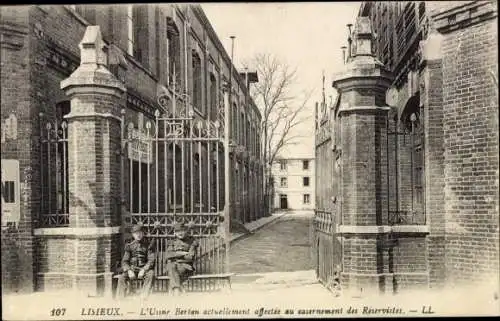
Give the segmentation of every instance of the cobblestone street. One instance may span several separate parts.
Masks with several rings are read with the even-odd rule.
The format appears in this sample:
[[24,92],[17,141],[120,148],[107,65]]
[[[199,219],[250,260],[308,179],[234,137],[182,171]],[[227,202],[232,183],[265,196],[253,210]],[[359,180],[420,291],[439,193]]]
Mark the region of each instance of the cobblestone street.
[[236,242],[231,245],[230,254],[230,269],[232,273],[241,274],[271,272],[288,272],[295,271],[312,270],[314,267],[311,257],[310,244],[310,231],[313,215],[313,211],[294,211],[286,214],[280,218],[245,238]]
[[312,286],[323,295],[331,296],[317,281],[312,260],[311,249],[311,225],[313,217],[313,211],[293,211],[282,214],[274,214],[282,216],[243,238],[231,244],[230,255],[230,271],[235,274],[232,279],[233,291],[254,291],[265,292]]

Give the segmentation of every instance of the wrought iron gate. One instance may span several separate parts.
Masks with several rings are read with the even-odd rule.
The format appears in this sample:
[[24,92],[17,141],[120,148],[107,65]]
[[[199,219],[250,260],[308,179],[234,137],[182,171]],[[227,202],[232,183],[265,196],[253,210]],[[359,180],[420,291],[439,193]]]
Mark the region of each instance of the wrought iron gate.
[[[224,162],[224,106],[219,106],[218,119],[208,120],[195,117],[191,105],[187,102],[172,100],[166,95],[161,95],[157,101],[165,112],[156,111],[152,120],[146,122],[145,126],[126,121],[125,112],[122,119],[122,137],[124,154],[122,152],[122,173],[123,181],[122,192],[126,206],[124,217],[126,226],[141,223],[146,227],[148,236],[155,239],[157,260],[155,271],[157,276],[166,276],[166,250],[169,242],[174,236],[173,227],[176,222],[182,222],[188,226],[192,234],[200,243],[195,261],[196,275],[206,275],[207,277],[193,278],[188,283],[188,287],[203,291],[216,289],[223,285],[222,278],[212,277],[225,275],[229,273],[228,262],[229,240],[228,219],[225,215],[224,206],[224,197],[226,188]],[[155,286],[157,291],[166,289],[166,282],[158,280]]]
[[333,120],[330,120],[330,115],[326,110],[326,106],[323,102],[323,110],[316,126],[315,162],[316,172],[316,206],[315,210],[314,223],[316,271],[318,280],[327,288],[339,296],[341,289],[340,278],[340,274],[342,270],[342,244],[341,239],[336,232],[336,228],[339,222],[340,207],[337,200],[340,174],[337,160],[340,156],[338,151],[333,148],[336,139],[339,139],[332,132],[332,127]]
[[335,232],[335,227],[336,225],[334,213],[330,211],[316,210],[315,215],[316,253],[316,271],[318,280],[327,288],[338,295],[340,295],[341,288],[340,281],[340,277],[342,258],[341,242]]

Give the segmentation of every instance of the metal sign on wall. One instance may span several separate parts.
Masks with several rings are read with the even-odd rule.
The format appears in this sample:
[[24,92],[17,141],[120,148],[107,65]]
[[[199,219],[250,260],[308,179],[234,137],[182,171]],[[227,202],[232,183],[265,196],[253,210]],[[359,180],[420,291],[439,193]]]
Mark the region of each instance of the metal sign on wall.
[[6,225],[9,223],[18,223],[20,219],[20,183],[19,160],[3,159],[1,161],[1,174],[2,216],[2,225]]
[[151,139],[148,135],[141,131],[137,129],[133,128],[129,128],[128,136],[129,140],[128,157],[132,160],[148,164],[152,164],[152,152],[153,154]]

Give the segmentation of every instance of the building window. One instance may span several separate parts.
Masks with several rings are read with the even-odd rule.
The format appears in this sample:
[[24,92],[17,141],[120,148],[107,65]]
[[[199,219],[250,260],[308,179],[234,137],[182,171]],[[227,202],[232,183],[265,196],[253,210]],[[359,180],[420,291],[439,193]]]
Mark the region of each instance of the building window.
[[181,81],[180,74],[181,70],[180,63],[180,35],[179,31],[172,18],[168,17],[167,20],[167,35],[168,45],[167,49],[168,61],[168,76],[169,74],[168,84],[172,86],[175,81],[176,87],[180,86]]
[[[260,142],[261,137],[260,133],[256,133],[256,144],[257,156],[260,160],[261,154],[261,140]],[[258,127],[257,129],[258,131],[260,127]]]
[[249,137],[250,133],[250,123],[248,119],[247,118],[245,129],[245,141],[244,143],[247,148],[247,150],[251,150],[250,147]]
[[193,104],[194,108],[201,112],[203,111],[202,100],[202,72],[201,59],[197,53],[194,50],[192,53],[192,69],[193,91]]
[[255,134],[255,127],[252,125],[250,133],[251,149],[253,154],[255,155],[256,153],[256,146],[255,139],[256,141]]
[[425,13],[425,2],[420,2],[419,7],[419,16],[421,20],[424,17]]
[[212,121],[217,120],[218,113],[217,92],[217,85],[216,78],[213,73],[210,73],[209,82],[210,80],[210,87],[209,92],[210,98],[209,96],[210,106],[209,108],[210,112],[210,118]]
[[233,135],[232,138],[234,143],[236,143],[238,141],[237,130],[238,126],[237,119],[238,112],[237,114],[237,108],[236,103],[233,103],[232,114],[232,131]]
[[240,115],[239,124],[240,122],[239,131],[239,143],[240,145],[244,145],[245,133],[245,116],[243,112],[241,112]]
[[[167,181],[168,199],[168,204],[170,208],[175,207],[182,206],[183,191],[181,184],[178,184],[178,180],[181,176],[182,178],[184,157],[181,147],[174,144],[169,144],[168,149],[168,173],[173,173],[168,175]],[[173,178],[176,177],[176,180]]]
[[282,177],[281,179],[280,177],[280,187],[287,187],[287,179],[286,177]]
[[310,204],[310,194],[304,194],[303,197],[303,203],[306,204]]
[[309,186],[310,180],[310,178],[308,177],[303,177],[303,186],[305,187]]
[[127,40],[128,38],[127,47],[127,53],[132,56],[134,56],[134,24],[133,5],[127,5]]
[[286,160],[281,160],[279,161],[280,165],[280,170],[284,171],[287,170],[287,164]]
[[148,164],[129,158],[128,159],[130,174],[130,206],[129,210],[133,213],[148,213],[148,195],[147,184],[142,183],[147,179],[148,171]]
[[303,170],[308,170],[309,168],[309,162],[308,160],[304,160],[303,163]]
[[127,5],[127,53],[132,56],[146,67],[148,67],[147,55],[149,43],[148,24],[147,17],[148,9],[147,5]]
[[451,24],[456,22],[456,14],[449,16],[448,19],[448,23]]
[[423,211],[423,201],[424,203],[423,196],[424,198],[423,191],[423,176],[424,172],[423,165],[423,160],[422,145],[420,144],[414,148],[414,169],[413,173],[414,177],[414,208],[418,211]]
[[409,145],[408,155],[405,155],[407,164],[409,179],[409,183],[411,188],[408,192],[412,195],[407,199],[412,203],[407,207],[412,216],[406,218],[406,220],[412,223],[425,224],[424,189],[423,183],[425,172],[423,148],[423,128],[421,118],[419,111],[418,102],[414,102],[413,106],[408,107],[409,109],[402,118],[405,134],[404,138]]
[[200,154],[196,153],[194,156],[193,161],[193,188],[192,186],[193,194],[193,202],[192,206],[194,211],[199,211],[201,206],[202,201],[200,195],[201,197],[200,183],[201,179],[200,172],[201,161]]

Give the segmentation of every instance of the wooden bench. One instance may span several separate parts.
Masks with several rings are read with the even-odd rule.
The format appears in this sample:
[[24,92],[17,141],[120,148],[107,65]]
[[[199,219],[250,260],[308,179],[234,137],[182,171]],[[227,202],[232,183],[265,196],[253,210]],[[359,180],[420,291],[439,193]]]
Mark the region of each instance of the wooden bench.
[[[188,280],[223,280],[227,282],[228,288],[231,291],[231,278],[235,273],[221,273],[219,274],[196,274],[188,277]],[[136,279],[131,282],[132,289],[131,290],[135,292],[143,283],[143,279]],[[155,276],[155,281],[169,281],[170,277],[166,275]],[[120,276],[120,274],[113,275],[113,279],[118,279]],[[168,291],[168,285],[167,287],[167,293]]]
[[[235,275],[233,274],[235,273],[222,273],[220,274],[199,274],[193,275],[188,277],[188,280],[223,280],[227,282],[228,288],[230,291],[231,287],[231,276]],[[170,277],[166,275],[160,275],[155,278],[156,280],[169,281]]]

